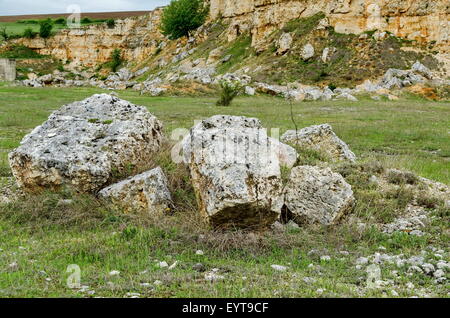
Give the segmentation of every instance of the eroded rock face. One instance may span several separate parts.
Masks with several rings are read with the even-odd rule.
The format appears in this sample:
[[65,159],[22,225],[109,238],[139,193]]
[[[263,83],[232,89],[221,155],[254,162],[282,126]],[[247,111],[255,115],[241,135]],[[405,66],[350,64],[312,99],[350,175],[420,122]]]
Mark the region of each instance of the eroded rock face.
[[228,38],[232,40],[238,37],[240,32],[248,30],[252,33],[252,43],[254,47],[264,46],[265,38],[273,31],[280,28],[287,22],[293,19],[312,16],[320,12],[324,12],[328,19],[326,24],[333,26],[337,32],[359,34],[365,31],[376,30],[388,31],[397,36],[421,42],[428,42],[435,41],[437,46],[448,52],[448,26],[449,16],[448,1],[442,0],[406,0],[402,1],[396,0],[326,0],[241,0],[237,1],[227,0],[210,0],[210,13],[212,18],[223,17],[229,22]]
[[191,171],[192,181],[197,197],[200,210],[213,226],[227,228],[236,226],[241,227],[252,228],[269,226],[280,216],[282,204],[282,186],[280,164],[276,149],[258,119],[250,118],[218,115],[205,120],[194,127],[183,142],[184,159]]
[[170,192],[168,188],[168,181],[161,168],[159,167],[112,185],[100,191],[99,196],[103,198],[110,199],[113,203],[123,207],[127,212],[140,211],[146,211],[150,213],[162,212],[170,208],[172,201]]
[[325,225],[331,225],[337,223],[342,216],[351,211],[355,200],[353,194],[352,188],[344,179],[340,174],[334,173],[329,168],[323,169],[317,167],[307,166],[299,166],[293,168],[291,172],[290,179],[285,189],[285,205],[295,221],[299,223],[319,223]]
[[105,94],[99,94],[81,101],[66,105],[51,115],[46,122],[36,128],[22,140],[21,145],[9,154],[10,167],[19,185],[29,191],[36,191],[46,188],[53,188],[63,185],[69,185],[83,192],[95,192],[103,188],[115,174],[127,171],[130,166],[144,166],[154,153],[159,150],[162,140],[162,125],[156,117],[149,113],[145,107],[137,106],[113,96]]
[[282,141],[288,143],[297,145],[303,148],[312,149],[326,154],[331,160],[335,161],[346,160],[352,162],[356,162],[356,156],[350,149],[347,144],[340,139],[333,131],[331,126],[327,124],[322,125],[313,126],[302,129],[298,131],[292,130],[287,131],[281,138]]

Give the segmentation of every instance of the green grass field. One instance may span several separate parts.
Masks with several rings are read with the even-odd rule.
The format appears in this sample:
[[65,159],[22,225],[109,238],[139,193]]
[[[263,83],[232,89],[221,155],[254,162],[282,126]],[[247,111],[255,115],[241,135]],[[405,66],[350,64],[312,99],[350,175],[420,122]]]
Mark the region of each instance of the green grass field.
[[[7,33],[10,37],[21,36],[25,33],[24,32],[27,28],[31,28],[34,32],[39,32],[40,27],[38,23],[28,24],[30,23],[10,22],[0,22],[0,30],[5,29]],[[66,24],[58,24],[54,23],[52,31],[53,33],[59,31],[59,30],[67,28]],[[101,20],[103,21],[92,21],[92,23],[85,23],[81,26],[85,26],[102,23],[105,21]],[[2,37],[1,39],[0,37],[0,44],[3,40]]]
[[[215,233],[205,226],[194,212],[145,218],[117,213],[102,206],[93,198],[75,196],[75,207],[60,207],[57,202],[68,193],[47,193],[18,203],[0,206],[0,255],[0,297],[126,297],[128,293],[138,293],[143,297],[389,297],[394,288],[400,297],[431,295],[439,297],[448,297],[449,284],[435,285],[432,277],[414,273],[409,276],[394,265],[382,266],[383,280],[395,280],[395,286],[373,290],[365,288],[366,271],[355,268],[355,258],[372,254],[382,246],[388,254],[419,255],[428,245],[448,252],[448,218],[439,219],[433,223],[427,235],[420,237],[399,233],[390,236],[370,227],[362,232],[356,231],[354,225],[343,225],[333,228],[318,227],[291,229],[285,232],[247,233],[239,231],[228,233]],[[376,161],[388,166],[410,170],[421,176],[450,184],[450,102],[429,102],[409,95],[400,100],[392,102],[363,99],[355,103],[343,101],[294,103],[293,108],[294,118],[299,127],[330,122],[338,135],[344,140],[363,162]],[[281,133],[294,127],[290,117],[291,107],[285,100],[271,97],[239,97],[230,108],[215,107],[216,97],[146,97],[130,91],[120,91],[119,97],[145,106],[164,123],[167,136],[176,128],[189,128],[198,120],[217,114],[228,114],[258,117],[267,128],[280,128]],[[17,146],[22,138],[63,104],[82,99],[102,90],[92,88],[53,88],[35,89],[0,85],[0,177],[11,177],[6,154]],[[82,291],[70,289],[66,286],[67,267],[76,263],[81,269],[81,284],[89,287]],[[217,267],[224,280],[213,283],[204,280],[204,274],[192,268],[197,263],[202,263],[207,270]],[[179,262],[173,270],[159,268],[156,261]],[[331,261],[322,261],[316,253],[308,253],[314,249],[331,256]],[[271,268],[272,263],[287,266],[287,272],[277,272]],[[110,276],[112,270],[120,271],[120,275]],[[412,282],[417,288],[407,288],[407,282]],[[205,255],[196,255],[196,250],[203,250]],[[398,270],[401,277],[396,277],[392,270]],[[349,255],[339,253],[348,250]]]

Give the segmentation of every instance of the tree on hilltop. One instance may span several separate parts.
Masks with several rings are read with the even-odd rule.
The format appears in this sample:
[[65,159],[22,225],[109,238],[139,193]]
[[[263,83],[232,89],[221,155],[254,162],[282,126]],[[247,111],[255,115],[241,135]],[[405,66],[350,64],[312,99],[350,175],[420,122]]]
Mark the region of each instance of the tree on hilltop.
[[162,33],[172,39],[177,39],[185,36],[189,36],[190,32],[201,26],[205,21],[209,11],[208,6],[204,4],[204,0],[172,0],[168,6],[164,8],[162,16],[161,25]]

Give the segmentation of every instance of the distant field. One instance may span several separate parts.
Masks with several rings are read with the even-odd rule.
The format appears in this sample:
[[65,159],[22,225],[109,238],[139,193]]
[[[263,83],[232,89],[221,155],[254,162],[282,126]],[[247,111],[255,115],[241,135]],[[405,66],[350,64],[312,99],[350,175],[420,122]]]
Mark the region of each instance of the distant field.
[[[54,21],[59,18],[67,18],[70,14],[49,14],[47,15],[29,15],[7,16],[0,16],[0,30],[6,29],[7,34],[11,37],[22,36],[26,28],[31,28],[34,32],[38,32],[40,27],[38,22],[47,19],[51,19]],[[131,17],[144,15],[148,13],[148,11],[131,11],[127,12],[113,12],[91,13],[83,13],[81,16],[81,20],[87,18],[93,21],[85,24],[82,20],[82,27],[84,26],[101,23],[108,19],[121,19]],[[66,23],[53,23],[53,32],[66,28]],[[4,41],[0,36],[0,42]]]
[[[39,24],[29,24],[13,22],[0,22],[0,30],[4,28],[9,36],[22,35],[27,28],[31,28],[34,32],[38,32],[40,27]],[[61,29],[65,28],[65,25],[59,25],[55,24],[53,27],[53,31],[57,31]],[[0,43],[2,41],[1,37],[0,39]]]
[[[106,19],[110,18],[117,19],[121,19],[129,17],[139,16],[144,15],[151,11],[124,11],[122,12],[108,12],[86,13],[82,13],[81,18],[87,17],[93,19]],[[0,22],[16,22],[21,20],[25,20],[32,19],[38,20],[50,18],[53,19],[61,17],[67,18],[70,14],[64,13],[59,14],[50,14],[28,15],[6,16],[0,16]]]

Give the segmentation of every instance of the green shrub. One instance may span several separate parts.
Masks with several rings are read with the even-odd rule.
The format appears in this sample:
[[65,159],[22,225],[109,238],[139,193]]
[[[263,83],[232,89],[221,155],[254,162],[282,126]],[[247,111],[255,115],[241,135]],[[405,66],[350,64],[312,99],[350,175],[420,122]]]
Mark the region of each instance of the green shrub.
[[6,51],[0,52],[0,58],[4,58],[23,59],[31,59],[44,58],[45,56],[40,54],[25,46],[21,45],[16,45],[9,48]]
[[86,17],[82,19],[81,22],[83,24],[89,24],[93,22],[90,18]]
[[24,30],[23,37],[25,38],[32,39],[36,36],[36,32],[33,31],[32,28],[27,28]]
[[120,49],[116,49],[112,52],[111,56],[111,60],[110,64],[111,70],[112,72],[116,72],[118,68],[123,62],[122,53]]
[[7,33],[6,28],[1,28],[0,31],[0,38],[3,38],[4,41],[8,41],[9,38],[9,34]]
[[115,20],[113,19],[108,19],[106,22],[106,23],[109,29],[110,28],[114,28],[115,26]]
[[58,18],[53,22],[56,24],[60,25],[64,25],[66,23],[66,19],[61,17],[62,18]]
[[40,37],[44,38],[49,38],[51,35],[53,27],[52,21],[49,19],[45,20],[40,22],[40,29],[39,33]]
[[219,101],[217,102],[217,106],[229,106],[234,98],[240,93],[242,92],[243,87],[240,82],[236,81],[222,80],[221,82],[220,80],[221,93]]
[[202,0],[172,0],[170,4],[164,9],[161,22],[161,27],[162,33],[172,39],[177,39],[185,36],[189,36],[190,32],[201,26],[205,21],[209,10]]

